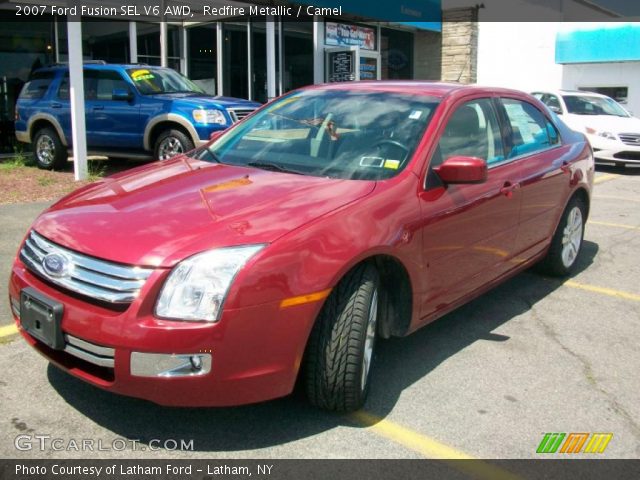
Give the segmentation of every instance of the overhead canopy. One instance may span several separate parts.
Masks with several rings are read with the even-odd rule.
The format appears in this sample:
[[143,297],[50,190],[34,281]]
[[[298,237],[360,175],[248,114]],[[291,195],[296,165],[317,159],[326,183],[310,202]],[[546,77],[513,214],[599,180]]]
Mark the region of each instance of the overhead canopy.
[[585,28],[562,31],[557,34],[556,41],[556,63],[563,64],[615,62],[640,61],[640,23],[618,23],[616,24],[595,24]]

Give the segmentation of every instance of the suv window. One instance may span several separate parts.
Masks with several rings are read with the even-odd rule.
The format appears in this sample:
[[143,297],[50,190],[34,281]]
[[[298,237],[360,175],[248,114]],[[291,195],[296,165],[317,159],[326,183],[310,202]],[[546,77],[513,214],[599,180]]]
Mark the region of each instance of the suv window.
[[47,72],[35,72],[24,86],[20,94],[20,98],[35,99],[40,99],[45,95],[54,78],[54,72],[51,71]]
[[[98,100],[103,101],[112,99],[113,90],[116,89],[130,90],[129,85],[118,72],[111,70],[84,70],[84,90],[85,100]],[[69,100],[69,75],[67,72],[62,81],[58,91],[58,97],[65,100]]]
[[553,145],[558,143],[559,139],[558,134],[554,127],[537,108],[526,102],[513,99],[502,99],[507,118],[510,124],[512,133],[511,140],[512,147],[508,157],[511,158],[529,154],[549,148]]
[[466,103],[459,107],[450,118],[441,137],[437,148],[431,163],[432,168],[437,166],[447,159],[454,156],[467,156],[480,158],[485,160],[489,166],[504,160],[504,150],[498,120],[491,99],[478,99]]

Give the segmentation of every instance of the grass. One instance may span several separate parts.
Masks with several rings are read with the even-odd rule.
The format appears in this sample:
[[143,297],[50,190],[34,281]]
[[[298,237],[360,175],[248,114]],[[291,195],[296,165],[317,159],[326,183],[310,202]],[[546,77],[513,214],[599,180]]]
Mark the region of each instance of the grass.
[[0,162],[0,170],[9,171],[15,170],[19,168],[35,166],[35,161],[33,157],[25,155],[21,149],[17,148],[15,150],[15,155],[10,159],[6,161]]
[[104,176],[106,171],[106,165],[105,161],[99,160],[88,160],[87,166],[88,170],[88,181],[92,182],[96,181]]

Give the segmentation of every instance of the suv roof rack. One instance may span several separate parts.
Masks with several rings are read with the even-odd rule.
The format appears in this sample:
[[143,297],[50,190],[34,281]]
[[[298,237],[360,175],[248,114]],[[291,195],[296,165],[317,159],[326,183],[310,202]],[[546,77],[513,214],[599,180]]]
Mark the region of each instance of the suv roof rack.
[[[85,60],[84,59],[83,64],[89,64],[106,65],[107,63],[106,61],[102,60]],[[47,65],[47,67],[68,66],[68,62],[56,62],[51,64]]]

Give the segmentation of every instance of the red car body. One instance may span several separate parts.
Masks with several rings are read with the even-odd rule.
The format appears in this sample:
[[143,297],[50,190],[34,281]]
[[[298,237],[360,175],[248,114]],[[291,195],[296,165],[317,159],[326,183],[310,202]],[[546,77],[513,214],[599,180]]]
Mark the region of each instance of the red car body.
[[[296,381],[309,335],[328,293],[352,267],[373,257],[382,270],[390,272],[381,283],[387,287],[388,320],[378,326],[382,337],[407,335],[535,263],[545,255],[568,201],[577,194],[588,206],[594,173],[593,155],[584,136],[568,129],[534,98],[518,91],[420,82],[365,82],[308,88],[370,90],[439,98],[438,106],[404,171],[383,181],[351,180],[297,175],[200,161],[186,156],[143,166],[79,189],[43,212],[31,227],[37,234],[66,249],[112,262],[149,268],[151,273],[134,301],[119,309],[64,290],[32,270],[17,255],[11,275],[9,293],[15,306],[24,287],[31,287],[65,306],[60,328],[68,335],[115,350],[114,369],[98,367],[64,351],[52,349],[22,330],[23,337],[44,356],[73,375],[106,390],[167,405],[198,406],[225,406],[256,402],[290,394]],[[552,148],[489,169],[484,183],[425,186],[429,163],[449,118],[458,106],[475,98],[511,98],[527,102],[539,109],[558,129],[561,141]],[[212,248],[247,244],[267,244],[238,273],[229,290],[220,321],[214,323],[177,321],[159,318],[154,314],[155,301],[172,268],[185,258]],[[132,351],[180,354],[205,351],[213,353],[210,375],[176,378],[132,377],[130,363]]]

